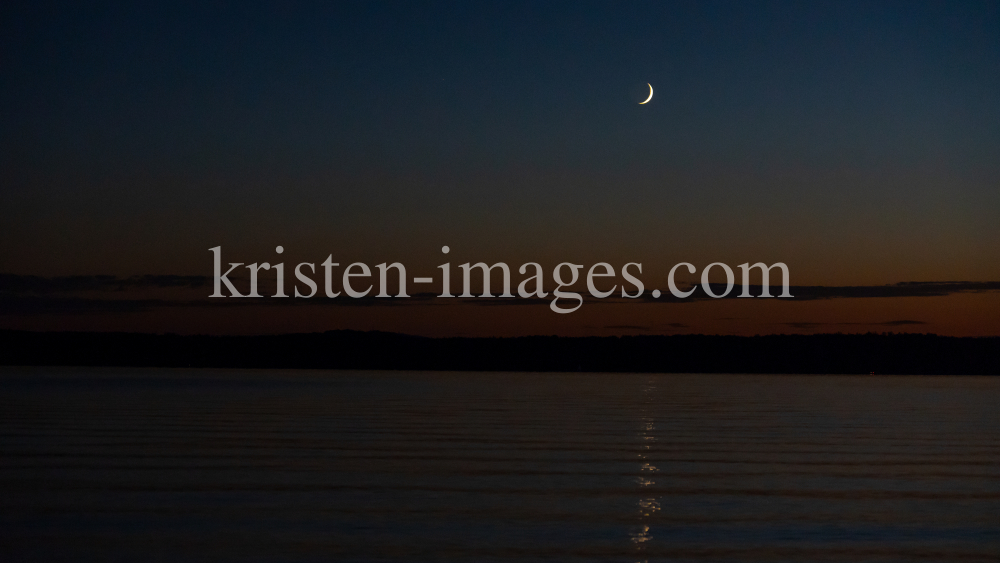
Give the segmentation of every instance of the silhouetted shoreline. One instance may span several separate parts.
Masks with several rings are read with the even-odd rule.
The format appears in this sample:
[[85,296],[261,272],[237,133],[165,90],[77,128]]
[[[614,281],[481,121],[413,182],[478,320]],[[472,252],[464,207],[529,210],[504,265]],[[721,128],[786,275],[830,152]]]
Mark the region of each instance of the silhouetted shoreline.
[[789,373],[983,375],[1000,375],[1000,337],[966,338],[919,334],[872,334],[773,335],[749,337],[700,335],[596,337],[432,338],[381,332],[335,331],[316,333],[257,336],[222,336],[121,333],[37,332],[0,330],[0,365],[341,369],[504,371],[719,373]]

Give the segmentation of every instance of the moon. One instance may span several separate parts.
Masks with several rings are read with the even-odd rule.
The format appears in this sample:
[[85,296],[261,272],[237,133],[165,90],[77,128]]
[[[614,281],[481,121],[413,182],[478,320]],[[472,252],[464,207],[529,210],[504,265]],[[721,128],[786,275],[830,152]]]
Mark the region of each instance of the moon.
[[649,87],[649,94],[648,98],[644,101],[639,103],[641,105],[648,103],[652,98],[653,96],[653,87],[648,82],[647,84]]

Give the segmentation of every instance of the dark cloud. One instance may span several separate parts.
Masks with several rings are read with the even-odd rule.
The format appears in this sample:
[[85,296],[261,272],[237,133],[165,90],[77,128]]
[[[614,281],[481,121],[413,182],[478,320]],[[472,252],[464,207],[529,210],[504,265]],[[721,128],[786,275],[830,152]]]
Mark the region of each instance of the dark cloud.
[[793,328],[800,329],[811,329],[826,325],[824,323],[808,322],[789,322],[787,323],[782,323],[786,326],[789,326]]
[[65,315],[99,313],[123,313],[138,312],[166,308],[225,308],[254,306],[259,307],[345,306],[360,307],[383,306],[402,306],[426,302],[436,294],[415,294],[407,298],[386,298],[368,297],[356,299],[341,297],[336,298],[316,297],[308,299],[298,298],[211,299],[207,298],[194,300],[188,299],[116,299],[69,297],[46,295],[17,295],[0,292],[0,315],[29,315],[46,314]]
[[[875,286],[795,286],[790,288],[790,293],[797,299],[803,300],[845,298],[909,297],[943,296],[956,293],[976,293],[1000,290],[1000,282],[975,282],[959,281],[957,282],[903,282],[891,285]],[[755,288],[751,285],[751,293],[757,296],[760,292],[759,285]],[[772,288],[770,293],[775,294],[781,291],[776,291]]]
[[[190,294],[170,300],[157,293],[156,298],[149,298],[149,294],[129,296],[129,292],[142,290],[197,289],[211,290],[212,282],[211,276],[141,275],[126,277],[102,275],[44,277],[28,275],[0,274],[0,314],[14,315],[35,314],[67,314],[93,312],[130,312],[166,307],[322,306],[396,306],[423,303],[436,297],[435,293],[417,293],[406,299],[368,297],[357,299],[342,296],[332,299],[319,295],[309,299],[292,298],[214,299],[209,298],[191,299]],[[964,293],[1000,291],[1000,282],[904,282],[891,285],[875,286],[791,286],[790,291],[794,300],[853,298],[928,297]],[[651,289],[638,299],[617,297],[596,299],[581,292],[587,304],[634,303],[680,303],[711,299],[700,286],[694,286],[695,292],[689,298],[679,299],[666,292],[659,299],[651,297]],[[548,307],[552,298],[551,294],[546,298],[459,298],[434,300],[444,304],[460,303],[481,306],[535,305]],[[926,324],[915,320],[895,320],[882,323],[839,323],[844,325],[865,324],[876,326],[898,326]],[[785,324],[795,328],[814,328],[818,323],[800,322]],[[737,284],[725,299],[737,299],[743,288]],[[724,284],[710,284],[710,289],[717,294],[725,291]],[[606,328],[648,330],[652,328],[622,325]],[[266,295],[273,292],[262,279],[259,290]],[[750,287],[751,295],[760,295],[760,285]],[[680,323],[671,323],[664,326],[676,328],[690,328]],[[772,295],[780,294],[781,288],[771,286]]]
[[[978,293],[1000,291],[1000,282],[976,282],[958,281],[956,282],[903,282],[891,285],[871,286],[789,286],[789,293],[794,297],[778,299],[781,301],[794,299],[800,301],[847,298],[851,299],[864,298],[923,297],[945,296],[958,293]],[[715,299],[706,293],[700,285],[681,288],[685,292],[693,289],[694,293],[686,298],[675,297],[668,291],[662,291],[660,298],[654,298],[651,293],[652,287],[647,288],[642,296],[634,299],[614,296],[603,299],[598,299],[588,296],[585,291],[579,291],[588,303],[625,303],[632,302],[655,303],[687,303]],[[503,298],[478,300],[475,304],[484,306],[503,305],[525,305],[547,303],[552,299],[551,295],[545,299],[519,299]],[[742,284],[736,284],[729,293],[721,299],[738,299],[742,291]],[[709,287],[715,295],[726,292],[726,284],[709,283]],[[762,292],[762,285],[749,285],[750,295],[759,296]],[[768,292],[775,297],[782,293],[782,287],[771,285]],[[719,320],[740,320],[730,316]]]
[[0,315],[24,315],[49,314],[66,315],[100,313],[126,313],[143,311],[162,306],[176,306],[176,302],[157,300],[119,299],[96,299],[27,295],[12,295],[0,293]]
[[[152,275],[138,275],[127,277],[108,275],[63,276],[49,277],[0,273],[0,292],[44,294],[83,291],[119,291],[135,289],[190,288],[196,289],[212,287],[212,276]],[[789,286],[794,299],[803,300],[842,298],[905,297],[943,296],[955,293],[1000,291],[1000,282],[949,281],[945,282],[903,282],[889,285],[871,286]],[[652,298],[650,287],[639,299],[615,297],[593,301],[608,302],[620,301],[627,302],[641,301],[660,302],[689,301],[703,299],[712,299],[699,284],[681,290],[696,290],[690,297],[680,299],[665,291],[659,298]],[[540,302],[544,300],[515,298],[497,298],[493,299],[480,299],[479,303],[487,305]],[[712,283],[708,285],[713,293],[719,294],[725,292],[726,284]],[[725,298],[737,298],[742,292],[742,286],[737,283]],[[749,285],[750,293],[756,296],[762,294],[762,285]],[[779,295],[782,290],[780,286],[770,285],[771,295]],[[260,287],[264,290],[270,280],[261,280]],[[246,280],[230,276],[234,283]],[[551,300],[551,295],[543,301]],[[585,295],[585,299],[594,299]]]
[[[903,282],[889,285],[871,286],[789,286],[789,292],[795,300],[811,300],[845,298],[929,297],[950,295],[956,293],[975,293],[996,291],[1000,290],[1000,282],[981,282],[953,281],[951,282]],[[703,288],[699,285],[685,288],[681,291],[696,290],[690,297],[682,299],[675,297],[667,291],[657,299],[647,292],[640,298],[644,301],[653,302],[687,302],[714,298],[705,293]],[[726,289],[726,284],[709,283],[709,287],[714,294],[723,294]],[[742,292],[742,284],[736,284],[725,299],[737,298]],[[762,285],[749,285],[749,293],[754,296],[762,295]],[[769,292],[773,297],[782,294],[782,286],[770,285]]]
[[891,320],[893,321],[875,322],[868,323],[864,322],[821,323],[819,322],[795,322],[781,323],[784,325],[799,329],[812,329],[825,326],[885,326],[890,327],[912,325],[923,325],[928,323],[916,320]]
[[150,275],[141,275],[125,278],[109,275],[96,275],[45,277],[28,275],[0,274],[0,291],[19,294],[41,294],[64,293],[84,291],[120,291],[132,289],[187,288],[195,289],[210,286],[212,278],[208,276]]
[[[978,293],[1000,291],[1000,282],[960,282],[904,282],[890,285],[872,286],[790,286],[789,291],[793,298],[780,298],[779,301],[792,300],[802,301],[847,298],[851,299],[864,298],[923,297],[945,296],[958,293]],[[694,293],[686,298],[675,297],[668,291],[662,292],[660,298],[654,298],[651,293],[652,287],[648,288],[641,297],[633,299],[614,296],[603,299],[597,299],[587,295],[585,291],[575,290],[589,303],[687,303],[715,299],[706,293],[700,285],[680,289],[685,292],[693,289]],[[551,291],[549,297],[542,299],[532,298],[528,299],[512,298],[477,299],[474,304],[485,306],[546,304],[552,299]],[[737,283],[723,299],[738,299],[742,291],[742,285]],[[726,292],[726,285],[711,283],[708,288],[716,295]],[[759,296],[762,292],[762,285],[749,285],[750,295]],[[783,292],[781,286],[771,285],[768,292],[776,298]],[[719,320],[739,320],[730,316]]]

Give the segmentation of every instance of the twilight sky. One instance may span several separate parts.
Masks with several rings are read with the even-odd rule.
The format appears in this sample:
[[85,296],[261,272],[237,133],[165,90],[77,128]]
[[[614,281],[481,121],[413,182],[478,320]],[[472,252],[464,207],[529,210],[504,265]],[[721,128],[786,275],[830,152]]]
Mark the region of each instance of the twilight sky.
[[[911,2],[459,3],[143,3],[139,4],[11,3],[0,10],[0,328],[262,333],[343,328],[394,330],[422,334],[547,334],[724,333],[912,331],[946,334],[1000,334],[1000,260],[1000,2]],[[101,286],[52,284],[69,276],[211,276],[211,247],[222,245],[227,262],[275,261],[279,243],[290,270],[296,262],[404,262],[412,275],[434,275],[436,264],[503,260],[515,268],[523,262],[642,263],[645,288],[666,290],[665,275],[676,262],[786,262],[795,286],[872,288],[905,282],[977,282],[921,293],[865,290],[805,299],[589,304],[572,315],[553,315],[545,305],[489,306],[414,300],[404,305],[204,306],[209,290],[198,283]],[[640,106],[649,82],[656,89],[652,103]]]

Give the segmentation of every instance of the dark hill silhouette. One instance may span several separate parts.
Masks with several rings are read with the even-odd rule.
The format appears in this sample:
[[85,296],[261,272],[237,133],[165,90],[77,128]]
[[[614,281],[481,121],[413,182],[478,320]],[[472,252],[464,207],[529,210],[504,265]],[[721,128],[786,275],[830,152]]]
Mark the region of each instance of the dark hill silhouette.
[[748,337],[700,335],[604,337],[432,338],[380,332],[334,331],[330,332],[259,336],[195,336],[113,333],[0,331],[0,365],[23,365],[361,369],[431,370],[731,373],[954,374],[1000,374],[1000,337],[976,338],[945,337],[929,334],[872,334],[773,335]]

